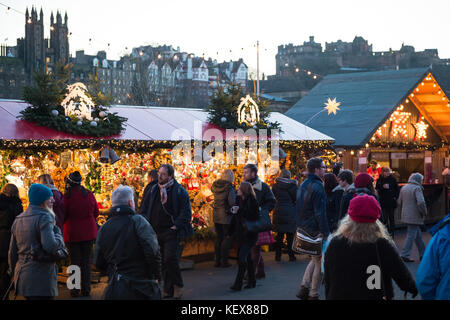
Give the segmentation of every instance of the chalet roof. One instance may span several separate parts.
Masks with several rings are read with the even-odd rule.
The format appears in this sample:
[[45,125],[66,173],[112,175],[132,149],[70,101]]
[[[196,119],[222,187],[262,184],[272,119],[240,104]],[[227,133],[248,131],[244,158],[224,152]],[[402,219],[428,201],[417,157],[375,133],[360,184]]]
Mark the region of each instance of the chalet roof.
[[[417,92],[414,103],[436,131],[443,139],[450,138],[450,123],[446,123],[450,117],[450,108],[445,108],[448,101],[444,103],[440,101],[442,96],[437,97],[437,88],[433,88],[432,72],[424,67],[419,69],[411,69],[331,75],[327,76],[289,110],[284,114],[294,119],[330,136],[335,137],[335,146],[360,146],[368,142],[379,127],[388,119],[390,115],[416,88],[422,82],[427,82],[428,92]],[[336,115],[323,112],[315,115],[322,110],[328,99],[335,99],[341,104]],[[429,81],[424,80],[430,75]]]

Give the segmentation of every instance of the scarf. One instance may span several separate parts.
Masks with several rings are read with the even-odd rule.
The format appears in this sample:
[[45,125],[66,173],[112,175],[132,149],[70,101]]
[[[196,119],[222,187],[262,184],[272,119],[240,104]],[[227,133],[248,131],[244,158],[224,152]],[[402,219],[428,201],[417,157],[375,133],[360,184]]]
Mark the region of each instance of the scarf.
[[164,204],[167,202],[167,189],[171,187],[174,183],[174,179],[172,179],[167,182],[167,183],[162,185],[158,183],[160,189],[161,203]]
[[262,191],[262,181],[256,176],[255,178],[248,181],[248,182],[252,184],[252,185],[255,190]]

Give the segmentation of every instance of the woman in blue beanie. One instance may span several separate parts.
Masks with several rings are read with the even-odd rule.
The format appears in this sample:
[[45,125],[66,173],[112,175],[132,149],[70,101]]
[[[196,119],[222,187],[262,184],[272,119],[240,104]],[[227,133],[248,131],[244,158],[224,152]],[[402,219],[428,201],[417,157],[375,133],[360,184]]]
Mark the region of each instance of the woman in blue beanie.
[[41,184],[32,184],[28,193],[30,205],[24,212],[17,216],[13,224],[11,232],[12,233],[9,252],[9,260],[10,272],[13,276],[15,291],[16,295],[24,296],[28,300],[38,300],[45,299],[50,300],[58,295],[57,286],[57,268],[56,263],[35,261],[32,257],[32,249],[41,246],[46,253],[55,254],[61,249],[65,247],[61,232],[59,228],[55,226],[55,215],[52,210],[53,202],[53,195],[51,189]]

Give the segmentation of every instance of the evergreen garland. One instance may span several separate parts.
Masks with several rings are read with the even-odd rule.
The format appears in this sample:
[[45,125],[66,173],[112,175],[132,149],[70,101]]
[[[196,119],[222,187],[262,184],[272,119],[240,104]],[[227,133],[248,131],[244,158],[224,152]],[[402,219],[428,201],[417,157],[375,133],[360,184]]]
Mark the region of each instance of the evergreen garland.
[[[92,113],[92,119],[99,118],[95,126],[91,124],[93,121],[78,118],[74,116],[67,117],[61,104],[67,93],[67,86],[72,65],[57,64],[54,73],[38,72],[34,74],[34,86],[24,87],[23,99],[31,105],[21,112],[21,119],[35,123],[39,125],[76,135],[99,137],[117,135],[123,130],[123,124],[127,119],[119,116],[115,113],[110,113],[106,112],[107,108],[111,105],[113,98],[108,95],[104,95],[99,89],[100,87],[97,76],[90,76],[88,86],[88,94],[95,104],[95,107]],[[57,115],[52,114],[53,109],[57,111]],[[105,113],[104,118],[100,117],[101,112]],[[82,125],[77,125],[80,120]]]
[[257,97],[252,97],[259,107],[260,116],[260,120],[254,127],[246,124],[247,123],[239,123],[237,109],[241,102],[241,98],[245,98],[245,95],[240,85],[232,84],[227,87],[219,87],[217,91],[211,99],[211,105],[207,108],[208,116],[208,122],[224,129],[241,129],[245,130],[253,128],[256,129],[277,129],[281,130],[279,122],[268,122],[268,118],[271,111],[268,107],[268,102]]

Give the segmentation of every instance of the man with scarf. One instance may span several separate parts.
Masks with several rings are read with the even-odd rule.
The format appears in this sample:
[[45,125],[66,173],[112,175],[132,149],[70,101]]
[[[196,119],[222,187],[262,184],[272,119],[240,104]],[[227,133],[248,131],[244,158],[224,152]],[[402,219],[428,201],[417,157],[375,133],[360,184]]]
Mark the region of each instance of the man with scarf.
[[[276,201],[275,197],[268,185],[260,180],[257,175],[257,166],[254,164],[247,164],[243,170],[243,177],[245,181],[251,183],[255,192],[257,199],[261,212],[265,211],[268,212],[272,211],[275,207]],[[264,263],[263,258],[261,254],[261,246],[254,246],[252,251],[252,255],[254,264],[257,269],[256,278],[265,278]]]
[[158,183],[151,188],[144,199],[141,208],[141,214],[146,217],[156,232],[161,251],[162,260],[163,298],[167,298],[172,297],[176,299],[181,298],[182,294],[183,282],[179,265],[179,244],[180,240],[188,237],[193,234],[193,229],[190,223],[192,215],[190,202],[188,194],[184,188],[174,179],[174,169],[170,164],[165,164],[160,167],[158,174]]

